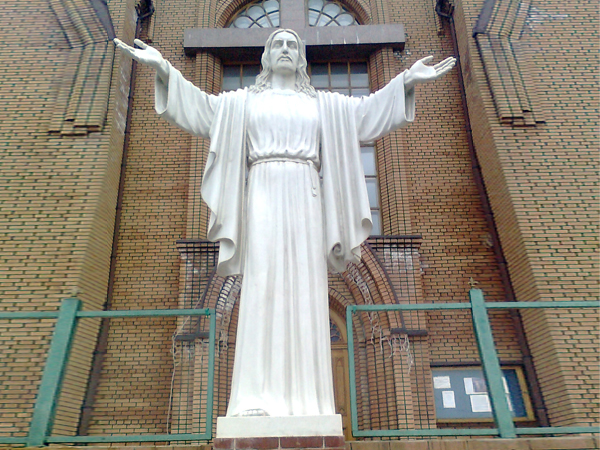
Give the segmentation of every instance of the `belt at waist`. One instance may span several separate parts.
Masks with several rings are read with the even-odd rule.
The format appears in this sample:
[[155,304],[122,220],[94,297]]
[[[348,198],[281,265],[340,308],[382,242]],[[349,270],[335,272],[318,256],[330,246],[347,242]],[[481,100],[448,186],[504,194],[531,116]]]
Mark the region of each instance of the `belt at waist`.
[[312,196],[315,197],[317,196],[317,186],[319,182],[319,176],[318,171],[315,164],[312,160],[307,160],[298,158],[280,157],[270,157],[257,160],[251,163],[250,167],[260,164],[272,162],[288,162],[307,165],[314,170],[310,170],[311,186]]

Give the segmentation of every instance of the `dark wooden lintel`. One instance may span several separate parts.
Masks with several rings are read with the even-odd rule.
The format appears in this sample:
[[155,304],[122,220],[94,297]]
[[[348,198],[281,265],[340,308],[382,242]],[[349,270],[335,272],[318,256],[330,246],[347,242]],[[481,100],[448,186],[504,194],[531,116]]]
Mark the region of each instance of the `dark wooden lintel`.
[[208,339],[209,337],[209,333],[207,332],[194,332],[196,333],[182,334],[176,335],[174,339],[179,342],[180,341],[194,341],[198,339]]
[[393,334],[405,334],[410,337],[427,336],[428,336],[428,331],[426,330],[411,329],[401,328],[391,328],[390,333]]

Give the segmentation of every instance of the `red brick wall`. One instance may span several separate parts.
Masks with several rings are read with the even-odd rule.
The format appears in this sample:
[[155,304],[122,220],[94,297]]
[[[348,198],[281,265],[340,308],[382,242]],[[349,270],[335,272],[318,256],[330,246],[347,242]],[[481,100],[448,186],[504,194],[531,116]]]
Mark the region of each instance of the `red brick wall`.
[[[0,23],[3,43],[0,49],[0,71],[2,158],[0,172],[5,182],[0,194],[2,235],[0,296],[3,310],[55,310],[62,299],[76,295],[83,301],[83,309],[101,309],[106,294],[126,108],[130,66],[115,66],[111,77],[112,48],[106,45],[105,33],[88,3],[80,0],[60,2],[38,0],[29,2],[9,1],[4,3]],[[0,368],[0,379],[9,379],[12,395],[2,400],[2,423],[22,434],[31,413],[35,390],[39,382],[51,329],[46,321],[28,321],[25,327],[14,324],[2,329],[0,346],[8,357]],[[56,433],[74,433],[89,372],[89,366],[96,338],[97,321],[88,321],[80,325],[55,423]],[[70,106],[72,110],[63,112],[58,109],[65,86],[70,87],[71,95],[81,99]],[[120,31],[131,36],[131,21],[124,20],[125,4],[113,4],[113,9],[121,18]],[[88,76],[76,82],[68,73],[78,64],[92,68]],[[96,57],[108,58],[105,72],[101,70]],[[68,125],[63,132],[52,132],[55,119],[60,126]],[[71,18],[64,8],[77,12]]]
[[[519,127],[500,123],[494,102],[502,94],[490,90],[481,58],[470,34],[482,4],[470,1],[457,3],[456,21],[476,145],[517,297],[520,301],[559,300],[597,300],[598,286],[597,244],[598,228],[598,205],[594,197],[597,192],[597,158],[598,138],[593,129],[597,123],[598,88],[595,79],[598,43],[593,6],[586,2],[533,4],[518,40],[519,70],[528,76],[524,85],[534,100],[534,112],[541,113],[546,122],[533,127]],[[580,311],[550,311],[525,314],[525,324],[552,424],[561,425],[593,423],[598,418],[597,401],[598,374],[597,351],[597,314]]]

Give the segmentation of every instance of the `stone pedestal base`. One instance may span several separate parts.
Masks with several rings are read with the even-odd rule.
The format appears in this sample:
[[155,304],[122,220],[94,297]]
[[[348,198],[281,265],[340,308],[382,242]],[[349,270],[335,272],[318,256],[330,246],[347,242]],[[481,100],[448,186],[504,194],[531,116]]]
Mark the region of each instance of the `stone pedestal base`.
[[295,437],[289,436],[284,437],[263,437],[241,438],[217,438],[213,440],[213,450],[297,450],[304,449],[337,450],[345,450],[345,441],[343,436],[299,436]]
[[288,416],[278,417],[266,416],[244,417],[219,417],[217,421],[216,438],[239,438],[272,437],[279,438],[283,437],[318,436],[343,436],[342,421],[341,415],[338,414],[334,415],[304,416]]

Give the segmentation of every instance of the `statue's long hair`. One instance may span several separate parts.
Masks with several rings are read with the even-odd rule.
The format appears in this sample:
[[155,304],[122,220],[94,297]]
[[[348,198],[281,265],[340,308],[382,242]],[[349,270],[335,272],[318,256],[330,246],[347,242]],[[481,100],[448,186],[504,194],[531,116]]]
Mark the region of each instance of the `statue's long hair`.
[[280,29],[273,32],[267,40],[264,51],[261,58],[262,70],[260,74],[256,77],[256,83],[249,88],[249,92],[259,93],[272,88],[271,82],[272,70],[270,58],[270,52],[274,38],[278,33],[287,32],[294,36],[298,44],[298,54],[299,52],[298,66],[296,72],[296,78],[295,91],[303,93],[311,97],[316,97],[316,92],[313,86],[310,85],[310,79],[307,73],[307,67],[308,65],[306,57],[305,46],[303,42],[295,31],[288,29]]

